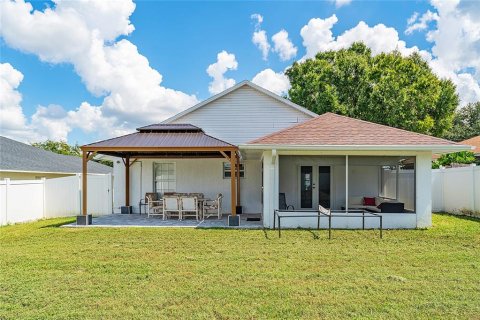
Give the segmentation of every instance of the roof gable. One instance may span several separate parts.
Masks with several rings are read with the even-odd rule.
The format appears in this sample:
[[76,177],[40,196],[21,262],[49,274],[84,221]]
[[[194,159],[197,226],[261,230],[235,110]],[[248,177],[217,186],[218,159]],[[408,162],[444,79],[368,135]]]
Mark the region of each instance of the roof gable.
[[462,147],[462,145],[451,141],[387,126],[339,115],[332,113],[325,113],[315,118],[302,123],[271,134],[249,142],[250,145],[288,145],[311,146],[455,146]]
[[305,108],[294,103],[289,100],[279,96],[278,95],[247,80],[244,80],[236,85],[221,92],[175,115],[163,121],[162,123],[169,123],[178,119],[194,111],[199,109],[208,104],[221,98],[238,89],[242,87],[247,86],[270,97],[291,107],[310,116],[315,117],[316,114]]

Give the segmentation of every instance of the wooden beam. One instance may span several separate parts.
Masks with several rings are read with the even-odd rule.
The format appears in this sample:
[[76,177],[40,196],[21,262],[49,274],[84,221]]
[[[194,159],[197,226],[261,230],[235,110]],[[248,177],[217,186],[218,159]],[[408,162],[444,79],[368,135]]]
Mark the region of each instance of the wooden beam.
[[221,151],[219,151],[223,156],[224,157],[230,162],[231,160],[229,156],[223,151],[219,150]]
[[125,158],[125,206],[129,206],[130,200],[130,157],[128,154]]
[[236,203],[237,205],[236,196],[236,157],[233,151],[232,150],[230,158],[231,172],[231,213],[234,218],[236,215]]
[[97,154],[97,152],[87,152],[87,161],[89,161],[93,159]]
[[236,158],[236,163],[237,165],[236,170],[237,194],[236,199],[237,197],[237,206],[239,206],[241,201],[240,200],[240,165],[239,156],[237,153]]
[[82,152],[82,215],[85,216],[87,215],[87,176],[88,172],[87,168],[88,158],[87,152],[83,151],[85,152]]
[[233,146],[231,147],[96,147],[85,146],[81,147],[81,151],[95,151],[99,152],[103,151],[136,152],[142,151],[151,152],[158,152],[175,151],[179,152],[188,151],[193,151],[204,152],[209,151],[218,152],[222,151],[227,152],[233,152],[238,150],[238,148]]
[[138,161],[138,158],[134,158],[134,160],[128,164],[130,165],[128,166],[131,166],[136,162]]

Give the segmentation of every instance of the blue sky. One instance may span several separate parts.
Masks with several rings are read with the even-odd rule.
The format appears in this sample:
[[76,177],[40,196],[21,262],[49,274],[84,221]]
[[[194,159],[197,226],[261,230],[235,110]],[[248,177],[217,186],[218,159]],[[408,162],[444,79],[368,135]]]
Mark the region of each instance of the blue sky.
[[[333,1],[283,2],[224,1],[202,2],[136,1],[132,15],[126,15],[136,30],[118,35],[114,40],[105,40],[105,47],[125,38],[137,47],[139,54],[147,58],[150,66],[162,75],[161,86],[180,91],[188,95],[194,95],[197,101],[210,97],[209,84],[213,79],[206,72],[207,67],[217,61],[217,54],[223,50],[234,55],[238,68],[224,72],[224,76],[237,82],[246,79],[250,80],[262,70],[269,69],[280,73],[294,61],[307,54],[300,31],[312,18],[326,19],[335,14],[338,20],[331,29],[334,38],[355,27],[363,20],[370,28],[380,24],[396,30],[400,39],[406,42],[407,49],[415,46],[429,53],[437,43],[426,39],[426,34],[439,20],[428,21],[427,27],[406,35],[407,21],[416,11],[420,15],[428,11],[437,12],[438,8],[425,1],[353,1],[340,7]],[[55,127],[45,130],[32,122],[31,118],[37,111],[38,106],[59,105],[63,112],[74,111],[85,101],[92,106],[101,106],[109,92],[109,86],[98,95],[85,85],[94,81],[79,70],[77,62],[70,62],[70,58],[52,62],[50,58],[41,58],[43,49],[41,45],[29,47],[28,44],[18,43],[4,35],[1,41],[0,62],[9,64],[23,75],[23,79],[15,89],[21,96],[20,106],[25,117],[25,126],[42,133],[38,137],[67,138],[69,142],[85,143],[105,136],[101,131],[74,125],[75,121],[71,119],[65,134],[55,134]],[[288,32],[288,39],[297,49],[296,56],[282,62],[277,53],[270,51],[267,60],[262,60],[262,54],[252,41],[252,35],[256,28],[251,15],[256,13],[262,15],[263,21],[258,28],[266,32],[270,44],[273,48],[272,36],[283,29]],[[126,126],[126,131],[131,130],[131,125],[146,124],[150,119],[147,115],[130,124],[124,110],[121,117],[115,113],[115,107],[104,108],[101,112]],[[56,11],[55,3],[37,1],[32,4],[36,10],[43,11],[47,6]],[[2,129],[2,134],[16,136],[11,132]],[[6,22],[2,29],[15,28]],[[159,116],[154,116],[150,122],[161,120]],[[35,34],[30,32],[29,37],[35,42]],[[476,65],[472,62],[471,71],[475,72]],[[19,139],[25,140],[25,135],[17,134]],[[179,109],[186,108],[182,104]]]

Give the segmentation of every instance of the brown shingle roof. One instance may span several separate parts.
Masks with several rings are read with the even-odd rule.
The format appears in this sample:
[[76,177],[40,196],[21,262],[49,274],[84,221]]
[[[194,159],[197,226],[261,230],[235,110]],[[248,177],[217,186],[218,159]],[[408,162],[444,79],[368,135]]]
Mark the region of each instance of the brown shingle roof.
[[285,145],[342,146],[368,146],[425,145],[452,146],[460,144],[451,141],[378,124],[331,113],[325,113],[315,118],[294,126],[252,141],[248,144],[273,145]]
[[473,149],[472,151],[477,154],[478,153],[480,153],[480,136],[477,136],[460,142],[460,144],[469,145],[475,147],[474,151]]

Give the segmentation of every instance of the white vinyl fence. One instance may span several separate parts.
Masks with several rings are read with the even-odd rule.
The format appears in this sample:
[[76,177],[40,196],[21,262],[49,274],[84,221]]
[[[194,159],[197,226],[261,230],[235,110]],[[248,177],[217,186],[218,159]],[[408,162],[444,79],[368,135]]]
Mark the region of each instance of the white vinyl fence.
[[[46,218],[73,216],[79,215],[81,211],[81,174],[76,174],[78,175],[59,178],[36,180],[0,180],[0,225],[3,225],[36,220]],[[112,213],[112,174],[102,175],[89,174],[87,178],[88,182],[88,212],[94,215],[103,215]]]
[[432,210],[438,212],[457,212],[464,209],[480,211],[480,167],[476,166],[441,169],[436,169],[432,170]]

